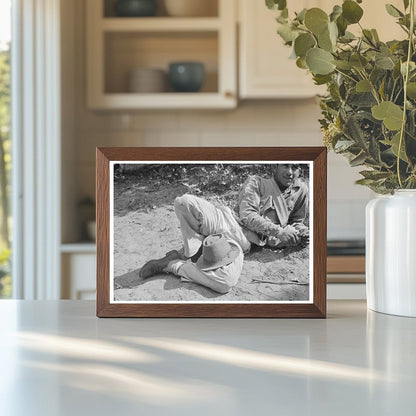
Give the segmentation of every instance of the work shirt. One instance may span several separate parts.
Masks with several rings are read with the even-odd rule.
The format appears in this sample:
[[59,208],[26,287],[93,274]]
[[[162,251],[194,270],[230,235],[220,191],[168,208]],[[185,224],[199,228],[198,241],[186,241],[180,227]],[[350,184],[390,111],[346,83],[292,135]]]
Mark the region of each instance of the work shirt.
[[247,239],[251,242],[261,246],[266,244],[268,237],[278,237],[279,233],[285,225],[300,223],[304,222],[308,208],[308,189],[306,184],[302,181],[298,179],[294,181],[292,185],[282,192],[274,179],[275,178],[263,178],[259,176],[250,176],[245,182],[238,196],[237,215],[240,224]]

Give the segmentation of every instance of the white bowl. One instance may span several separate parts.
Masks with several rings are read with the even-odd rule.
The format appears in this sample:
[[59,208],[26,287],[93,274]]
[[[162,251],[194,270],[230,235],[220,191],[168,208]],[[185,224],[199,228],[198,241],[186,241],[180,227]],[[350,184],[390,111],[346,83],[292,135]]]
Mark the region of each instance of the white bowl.
[[209,17],[218,15],[218,0],[165,0],[165,7],[168,15],[175,17],[190,17],[205,16]]
[[146,68],[137,68],[130,71],[128,79],[128,91],[134,93],[156,93],[165,92],[167,89],[167,75],[165,71],[160,69]]

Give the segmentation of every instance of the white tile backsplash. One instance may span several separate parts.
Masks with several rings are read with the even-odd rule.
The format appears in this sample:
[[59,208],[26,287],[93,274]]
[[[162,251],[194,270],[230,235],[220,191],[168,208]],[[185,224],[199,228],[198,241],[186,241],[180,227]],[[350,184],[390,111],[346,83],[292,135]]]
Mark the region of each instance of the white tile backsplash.
[[364,239],[365,235],[365,207],[369,199],[354,199],[334,200],[330,199],[328,203],[327,215],[328,225],[327,233],[328,239],[338,240],[341,239]]
[[[95,146],[234,146],[322,146],[322,137],[317,120],[320,116],[319,107],[315,100],[300,100],[276,101],[264,101],[242,102],[237,109],[230,111],[187,111],[183,110],[167,111],[143,111],[119,113],[82,111],[78,110],[78,119],[75,125],[77,140],[77,154],[78,176],[77,180],[80,194],[94,195]],[[366,188],[355,184],[360,168],[352,169],[344,158],[330,152],[328,156],[328,237],[333,239],[352,238],[364,238],[364,209],[367,202],[374,195]]]

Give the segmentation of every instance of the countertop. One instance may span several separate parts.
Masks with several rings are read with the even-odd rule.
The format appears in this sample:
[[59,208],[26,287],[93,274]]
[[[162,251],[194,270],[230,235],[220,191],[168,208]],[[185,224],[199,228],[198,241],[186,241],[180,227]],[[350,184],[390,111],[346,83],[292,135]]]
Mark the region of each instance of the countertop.
[[368,311],[364,301],[328,301],[328,319],[100,319],[95,317],[95,301],[7,301],[0,301],[0,415],[8,416],[123,415],[283,415],[416,415],[416,319],[391,316]]

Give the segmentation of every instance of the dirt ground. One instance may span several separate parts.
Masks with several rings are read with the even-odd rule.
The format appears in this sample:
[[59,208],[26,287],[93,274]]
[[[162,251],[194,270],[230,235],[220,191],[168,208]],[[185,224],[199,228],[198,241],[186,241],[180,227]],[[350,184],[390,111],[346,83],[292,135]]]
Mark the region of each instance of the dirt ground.
[[[181,281],[178,277],[168,274],[160,274],[144,280],[139,279],[139,272],[144,263],[151,259],[163,257],[169,250],[182,248],[182,239],[178,221],[173,208],[173,202],[176,197],[186,193],[198,194],[198,190],[185,183],[162,185],[157,183],[149,186],[150,181],[131,176],[127,176],[115,181],[114,190],[114,301],[275,301],[309,300],[309,247],[278,250],[254,247],[245,257],[243,269],[238,284],[228,294],[220,294],[200,285]],[[215,203],[233,200],[236,196],[229,193],[224,196],[203,196],[208,200]]]

